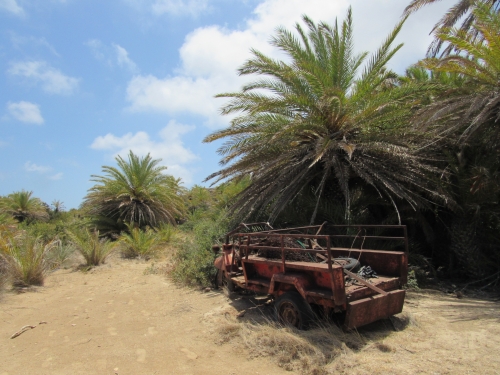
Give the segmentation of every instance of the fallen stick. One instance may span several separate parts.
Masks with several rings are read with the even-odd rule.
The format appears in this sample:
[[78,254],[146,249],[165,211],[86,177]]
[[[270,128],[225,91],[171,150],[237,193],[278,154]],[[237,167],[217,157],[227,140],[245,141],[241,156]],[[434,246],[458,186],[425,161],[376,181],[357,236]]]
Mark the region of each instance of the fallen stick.
[[12,335],[10,338],[13,339],[19,336],[26,331],[30,329],[32,329],[36,328],[36,326],[28,325],[25,326],[21,328],[22,329]]

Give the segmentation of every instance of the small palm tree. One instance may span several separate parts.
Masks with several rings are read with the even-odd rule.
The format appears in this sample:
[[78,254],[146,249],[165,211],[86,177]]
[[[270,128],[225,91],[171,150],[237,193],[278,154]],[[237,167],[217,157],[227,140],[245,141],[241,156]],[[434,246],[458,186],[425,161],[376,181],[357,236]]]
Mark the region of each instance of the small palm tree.
[[340,25],[316,24],[307,17],[303,19],[309,30],[307,34],[298,23],[296,27],[297,36],[280,27],[271,42],[290,58],[285,62],[272,59],[253,49],[254,57],[246,62],[239,70],[240,75],[259,75],[260,79],[245,86],[241,92],[220,94],[232,100],[221,109],[223,114],[239,113],[229,127],[207,136],[205,142],[227,139],[218,152],[223,156],[221,163],[225,167],[206,178],[218,181],[227,179],[236,181],[246,176],[250,176],[251,183],[240,195],[232,210],[247,216],[269,209],[269,219],[273,221],[285,205],[307,190],[312,191],[316,200],[316,206],[310,217],[313,223],[322,199],[336,200],[344,203],[348,213],[351,200],[350,191],[358,186],[366,194],[381,196],[397,210],[397,201],[403,201],[415,207],[428,203],[423,196],[436,200],[444,198],[428,177],[437,171],[426,159],[428,155],[417,152],[416,138],[407,124],[424,86],[420,85],[393,85],[395,74],[386,69],[386,64],[402,45],[391,47],[403,23],[399,23],[376,52],[368,59],[368,53],[356,55],[353,51],[352,18],[349,9],[346,20]]
[[96,216],[100,221],[117,223],[123,227],[125,223],[132,223],[139,227],[155,227],[165,222],[176,224],[176,217],[181,216],[184,210],[181,194],[183,190],[180,180],[163,173],[168,168],[158,165],[162,159],[152,159],[149,154],[145,157],[140,157],[130,151],[127,161],[120,156],[116,158],[118,168],[103,165],[104,176],[92,175],[92,181],[96,182],[84,199],[83,207],[92,215]]
[[86,229],[69,231],[67,233],[72,243],[84,258],[88,267],[97,266],[105,262],[106,258],[111,254],[118,244],[101,238],[98,230],[92,231],[86,228]]
[[[428,49],[429,56],[437,56],[446,41],[442,40],[439,35],[461,22],[460,30],[464,32],[472,32],[471,36],[475,39],[481,40],[481,35],[474,30],[473,26],[476,20],[476,14],[470,11],[476,3],[481,3],[498,12],[500,4],[500,0],[458,0],[456,4],[450,8],[442,18],[436,24],[430,32],[435,35],[435,39]],[[425,6],[441,0],[413,0],[405,9],[403,14],[405,17]],[[451,53],[456,48],[450,43],[442,52],[443,56]]]
[[25,222],[30,223],[36,220],[45,221],[49,219],[49,215],[47,210],[47,206],[38,198],[32,196],[33,192],[23,190],[12,193],[0,200],[0,208],[1,212],[8,214],[19,222]]
[[43,242],[40,238],[24,235],[17,235],[2,232],[0,242],[0,267],[3,263],[4,270],[14,286],[19,287],[24,287],[32,285],[43,285],[46,274],[52,269],[53,265],[49,258],[50,251],[56,246],[56,241]]
[[150,229],[141,230],[130,225],[128,225],[128,233],[124,232],[119,238],[122,255],[126,258],[137,258],[135,257],[146,258],[155,254],[161,242],[161,237],[159,233],[156,233]]

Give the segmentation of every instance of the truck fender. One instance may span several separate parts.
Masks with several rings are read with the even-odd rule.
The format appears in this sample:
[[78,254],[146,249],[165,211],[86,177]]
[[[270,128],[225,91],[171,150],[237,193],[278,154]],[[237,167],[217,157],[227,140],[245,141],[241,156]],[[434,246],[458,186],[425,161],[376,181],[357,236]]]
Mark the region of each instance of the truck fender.
[[281,284],[286,284],[293,285],[298,293],[307,301],[307,298],[305,290],[309,284],[309,280],[303,275],[294,275],[279,273],[272,275],[269,291],[269,294],[273,294],[277,298],[281,294],[279,286]]

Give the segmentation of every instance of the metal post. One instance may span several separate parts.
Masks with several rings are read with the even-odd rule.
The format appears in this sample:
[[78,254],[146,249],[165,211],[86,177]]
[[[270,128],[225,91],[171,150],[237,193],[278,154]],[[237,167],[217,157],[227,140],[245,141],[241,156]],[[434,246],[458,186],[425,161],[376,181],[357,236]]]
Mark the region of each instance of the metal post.
[[284,239],[283,235],[280,235],[281,247],[282,257],[282,261],[283,273],[284,275],[286,271],[285,266],[285,256],[284,243]]

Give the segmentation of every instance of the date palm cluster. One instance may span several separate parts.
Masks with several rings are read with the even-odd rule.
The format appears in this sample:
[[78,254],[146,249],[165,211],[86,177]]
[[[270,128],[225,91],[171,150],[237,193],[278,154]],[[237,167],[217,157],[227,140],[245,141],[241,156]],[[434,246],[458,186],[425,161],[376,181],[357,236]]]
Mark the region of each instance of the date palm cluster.
[[[498,0],[459,0],[432,30],[437,40],[430,47],[428,57],[408,68],[406,76],[399,76],[387,68],[387,64],[402,45],[393,46],[394,41],[408,15],[435,0],[413,0],[407,8],[403,17],[375,53],[354,53],[351,9],[343,22],[332,25],[314,22],[307,17],[291,31],[280,27],[271,42],[286,58],[278,60],[252,49],[253,56],[238,70],[240,75],[255,77],[241,91],[217,95],[230,100],[221,109],[221,114],[234,116],[229,126],[206,137],[205,142],[224,140],[219,149],[221,169],[206,178],[214,183],[250,178],[250,183],[232,204],[231,212],[237,219],[258,218],[273,221],[297,222],[298,217],[308,216],[310,223],[323,221],[327,210],[340,221],[351,223],[355,220],[418,223],[415,238],[426,238],[417,246],[439,246],[438,231],[446,233],[446,241],[461,263],[472,262],[481,265],[472,271],[476,276],[489,267],[499,268],[498,231],[500,227],[499,121],[500,117],[500,21]],[[463,233],[468,233],[468,241],[463,240]]]

